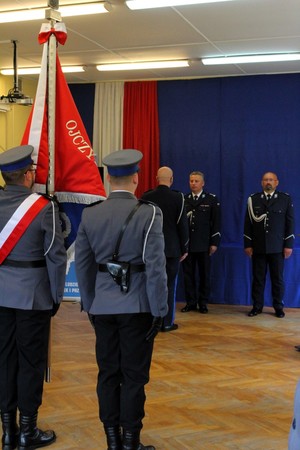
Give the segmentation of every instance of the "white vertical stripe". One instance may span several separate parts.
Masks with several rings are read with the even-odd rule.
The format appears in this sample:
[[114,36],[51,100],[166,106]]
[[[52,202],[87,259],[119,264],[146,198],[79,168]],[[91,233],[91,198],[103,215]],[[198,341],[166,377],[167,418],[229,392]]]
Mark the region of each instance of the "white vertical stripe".
[[41,72],[39,77],[35,100],[33,110],[31,125],[28,139],[28,143],[34,147],[33,155],[33,159],[35,163],[37,163],[41,137],[44,114],[46,94],[47,80],[47,60],[48,48],[47,43],[43,45],[43,52],[41,66]]
[[2,230],[0,234],[0,248],[2,247],[11,233],[22,218],[31,207],[40,197],[38,194],[33,193],[24,200],[14,213]]

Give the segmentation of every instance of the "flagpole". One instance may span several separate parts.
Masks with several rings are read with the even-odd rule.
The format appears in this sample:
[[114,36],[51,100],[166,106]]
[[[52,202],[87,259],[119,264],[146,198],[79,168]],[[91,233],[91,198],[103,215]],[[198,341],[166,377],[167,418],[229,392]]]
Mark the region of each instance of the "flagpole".
[[[48,57],[47,72],[48,84],[47,82],[48,90],[47,100],[48,112],[48,140],[49,162],[49,166],[47,184],[47,194],[54,197],[55,189],[55,125],[56,103],[56,51],[57,43],[55,34],[51,34],[48,43]],[[50,8],[46,10],[46,17],[50,22],[51,29],[53,29],[56,22],[61,22],[61,15],[57,10],[59,6],[59,0],[48,0],[48,5]],[[47,365],[45,377],[46,382],[51,382],[51,353],[52,347],[51,343],[52,331],[52,320],[51,320],[49,333],[48,352]]]

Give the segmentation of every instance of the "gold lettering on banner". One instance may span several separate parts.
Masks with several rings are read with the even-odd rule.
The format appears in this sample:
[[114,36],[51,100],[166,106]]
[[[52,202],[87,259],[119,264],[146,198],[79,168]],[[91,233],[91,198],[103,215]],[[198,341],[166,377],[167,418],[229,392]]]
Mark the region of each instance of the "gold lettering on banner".
[[78,125],[76,121],[74,120],[70,120],[66,123],[66,127],[69,135],[72,139],[73,144],[74,144],[81,153],[85,154],[85,155],[88,159],[92,159],[94,157],[94,153],[92,148],[91,147],[86,141],[82,135],[80,130],[78,129]]

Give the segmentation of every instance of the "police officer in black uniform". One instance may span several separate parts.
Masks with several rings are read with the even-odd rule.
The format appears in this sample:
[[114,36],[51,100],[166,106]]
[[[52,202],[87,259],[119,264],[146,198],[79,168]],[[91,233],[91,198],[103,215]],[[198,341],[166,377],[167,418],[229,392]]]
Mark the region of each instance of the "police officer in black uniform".
[[[189,180],[191,192],[185,196],[186,209],[189,220],[189,252],[187,257],[183,262],[185,292],[187,304],[181,311],[186,312],[197,310],[197,303],[199,306],[199,312],[203,314],[208,312],[207,304],[210,294],[210,269],[211,255],[213,255],[219,245],[221,236],[220,229],[220,204],[216,196],[203,190],[205,182],[203,173],[198,171],[191,172]],[[196,269],[199,275],[199,289],[197,289]]]
[[169,189],[173,183],[173,171],[168,167],[159,167],[156,177],[158,186],[154,189],[144,193],[143,198],[152,202],[159,206],[163,214],[163,230],[165,242],[166,267],[168,283],[168,314],[164,317],[163,322],[162,331],[166,332],[176,330],[179,326],[174,322],[175,314],[175,296],[176,298],[175,285],[180,261],[184,260],[188,253],[188,242],[189,238],[188,223],[184,202],[184,198],[183,193]]
[[290,195],[276,190],[279,183],[276,173],[268,172],[263,175],[261,184],[262,184],[263,191],[259,193],[253,194],[248,198],[248,206],[246,211],[244,227],[244,246],[245,252],[252,260],[252,270],[253,274],[252,287],[252,294],[253,308],[247,315],[251,317],[261,314],[264,304],[264,292],[267,269],[269,268],[272,290],[273,305],[276,317],[282,318],[286,315],[283,310],[284,282],[283,275],[284,259],[291,257],[295,237],[294,234],[294,216],[292,200]]

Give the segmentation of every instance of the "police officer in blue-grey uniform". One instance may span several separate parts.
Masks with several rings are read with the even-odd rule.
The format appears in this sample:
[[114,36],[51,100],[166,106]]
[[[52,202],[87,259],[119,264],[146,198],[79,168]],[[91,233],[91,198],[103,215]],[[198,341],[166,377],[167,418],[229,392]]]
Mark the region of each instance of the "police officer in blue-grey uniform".
[[279,183],[276,173],[268,172],[263,175],[261,183],[263,191],[252,195],[248,198],[248,203],[245,216],[244,229],[244,246],[245,252],[252,260],[252,293],[253,309],[247,314],[251,317],[258,315],[262,312],[264,304],[264,293],[267,271],[269,267],[272,290],[273,305],[276,317],[283,318],[285,315],[283,308],[284,285],[283,272],[285,259],[291,256],[295,238],[294,233],[294,217],[293,204],[290,195],[276,190]]
[[169,189],[173,183],[173,171],[168,167],[159,167],[156,178],[158,184],[156,188],[144,193],[142,198],[153,202],[161,208],[163,215],[163,230],[165,243],[166,266],[168,285],[168,313],[163,321],[162,331],[167,332],[178,329],[178,325],[174,323],[176,295],[175,287],[177,274],[179,269],[179,263],[184,260],[188,253],[188,247],[189,235],[187,215],[185,209],[184,198],[183,193]]
[[87,312],[95,328],[96,338],[96,356],[99,370],[97,390],[101,420],[104,426],[109,450],[154,450],[154,446],[145,446],[140,443],[140,433],[144,416],[145,392],[144,387],[148,382],[154,339],[161,327],[162,319],[167,314],[167,285],[162,224],[162,214],[159,208],[152,204],[138,201],[134,194],[138,183],[139,162],[142,158],[142,152],[135,150],[120,150],[105,157],[102,163],[108,167],[108,178],[112,191],[106,201],[84,209],[75,245],[75,263],[83,310]]
[[[3,433],[2,440],[2,448],[8,450],[15,449],[17,445],[20,450],[38,448],[53,443],[56,438],[55,433],[51,430],[44,432],[37,428],[37,414],[42,401],[44,375],[47,362],[47,349],[51,316],[55,314],[63,297],[66,265],[66,253],[58,215],[58,209],[54,202],[40,195],[32,193],[35,175],[32,157],[33,147],[29,145],[12,148],[0,154],[0,169],[6,185],[4,190],[0,190],[0,337],[0,404]],[[20,431],[16,423],[17,408],[20,414]]]
[[[197,310],[197,303],[199,308],[199,312],[203,314],[208,312],[207,304],[210,296],[210,275],[211,257],[216,251],[220,243],[221,236],[220,227],[221,218],[220,215],[220,204],[216,195],[206,192],[203,189],[205,183],[204,174],[198,171],[194,171],[190,173],[189,181],[191,192],[185,196],[185,201],[188,219],[189,219],[189,252],[187,257],[183,262],[184,281],[186,301],[187,305],[180,310],[183,312],[188,312],[193,310]],[[199,286],[197,286],[197,272],[199,277]]]

